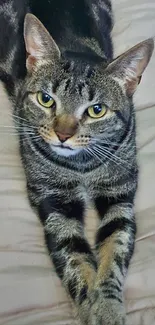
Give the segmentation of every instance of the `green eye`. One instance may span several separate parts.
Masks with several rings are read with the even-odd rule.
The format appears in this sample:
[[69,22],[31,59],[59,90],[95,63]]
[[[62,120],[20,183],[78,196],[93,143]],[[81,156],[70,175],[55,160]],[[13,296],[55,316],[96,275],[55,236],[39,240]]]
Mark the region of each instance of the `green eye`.
[[87,114],[92,118],[97,118],[95,119],[103,117],[106,113],[107,111],[107,107],[103,104],[96,104],[92,106],[90,106],[87,110]]
[[54,99],[48,94],[44,92],[38,92],[37,95],[37,100],[40,105],[46,108],[51,108],[55,103]]

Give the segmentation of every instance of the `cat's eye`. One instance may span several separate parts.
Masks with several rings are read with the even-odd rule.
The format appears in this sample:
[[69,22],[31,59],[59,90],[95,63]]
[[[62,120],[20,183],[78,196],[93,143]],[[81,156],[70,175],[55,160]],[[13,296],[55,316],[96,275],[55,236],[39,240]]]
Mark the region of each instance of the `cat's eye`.
[[38,92],[37,95],[37,100],[40,105],[46,108],[50,108],[54,106],[55,105],[55,101],[50,95],[45,92]]
[[103,117],[106,113],[107,111],[107,107],[103,104],[96,104],[92,106],[90,106],[87,110],[88,117],[89,115],[92,118],[99,118]]

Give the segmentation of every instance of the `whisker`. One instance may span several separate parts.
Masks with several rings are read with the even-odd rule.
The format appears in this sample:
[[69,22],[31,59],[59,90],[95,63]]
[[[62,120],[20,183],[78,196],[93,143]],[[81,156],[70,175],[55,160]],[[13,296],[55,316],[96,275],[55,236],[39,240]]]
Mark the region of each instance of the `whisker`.
[[[8,114],[12,117],[14,117],[12,118],[16,121],[14,122],[21,123],[23,126],[23,122],[22,121],[27,122],[25,124],[29,126],[30,127],[38,129],[37,128],[37,127],[33,125],[29,125],[29,121],[26,119],[18,116],[14,114]],[[19,121],[20,119],[21,121]]]
[[35,133],[33,132],[12,132],[14,131],[10,132],[4,132],[0,131],[0,134],[9,135],[18,135],[22,134],[27,135],[25,134],[30,135],[35,135]]
[[93,151],[89,148],[84,149],[89,153],[91,153],[89,154],[93,157],[96,157],[102,164],[103,162],[98,156],[95,152],[94,154],[94,151]]
[[117,160],[116,156],[112,154],[112,153],[107,150],[105,150],[105,148],[101,151],[96,148],[93,150],[97,150],[100,155],[102,156],[102,155],[107,157],[108,158],[112,161],[117,163],[119,166],[120,164]]
[[21,127],[25,127],[24,126],[32,129],[36,129],[34,127],[24,122],[22,122],[22,123],[16,120],[14,120],[14,127],[19,127],[17,126]]
[[[129,173],[131,173],[130,168],[126,165],[127,166],[122,165],[122,163],[125,164],[123,163],[127,164],[127,161],[125,161],[119,157],[116,156],[112,154],[106,150],[102,148],[103,149],[102,152],[100,151],[97,152],[102,156],[102,155],[111,161],[115,163],[120,167],[126,171],[127,169]],[[119,161],[116,159],[119,158]]]
[[[39,136],[33,136],[32,135],[31,140],[35,140],[34,139],[39,141],[41,137]],[[30,139],[26,136],[22,135],[20,135],[20,138],[23,140],[28,140]]]
[[115,155],[116,154],[110,153],[112,152],[107,149],[107,148],[99,146],[100,145],[96,145],[95,148],[98,148],[101,154],[103,151],[112,156],[119,160],[121,159]]
[[[0,125],[0,128],[8,129],[6,128],[11,129],[12,127],[13,130],[18,129],[25,129],[21,126],[15,126],[17,127],[13,126],[10,126]],[[28,126],[28,128],[29,128],[29,127]]]
[[99,144],[103,144],[108,145],[106,144],[110,145],[114,145],[115,146],[121,144],[118,142],[107,141],[106,139],[102,139],[94,138],[93,140],[97,141],[92,143],[95,145],[96,144],[101,145]]
[[[102,153],[102,155],[105,159],[106,157],[108,161],[109,160],[118,166],[126,171],[128,168],[125,168],[122,164],[112,157],[106,152],[104,153]],[[98,154],[101,154],[99,151]],[[128,171],[130,172],[129,169]]]
[[97,148],[92,149],[99,155],[103,157],[108,159],[109,160],[113,162],[115,162],[115,161],[111,156],[110,158],[110,154],[109,156],[105,151],[105,153],[101,153],[101,152],[97,150]]
[[35,127],[25,123],[26,122],[22,122],[22,123],[16,120],[14,120],[15,125],[16,129],[18,126],[22,127],[26,127],[32,129],[37,129],[37,127]]
[[12,117],[14,117],[18,119],[22,120],[26,122],[28,122],[28,120],[24,118],[17,116],[19,115],[12,114],[8,114]]
[[106,148],[104,148],[98,145],[95,146],[100,149],[101,149],[101,153],[103,149],[104,151],[105,152],[109,154],[117,160],[119,160],[119,161],[124,163],[127,164],[128,162],[119,157],[112,153]]

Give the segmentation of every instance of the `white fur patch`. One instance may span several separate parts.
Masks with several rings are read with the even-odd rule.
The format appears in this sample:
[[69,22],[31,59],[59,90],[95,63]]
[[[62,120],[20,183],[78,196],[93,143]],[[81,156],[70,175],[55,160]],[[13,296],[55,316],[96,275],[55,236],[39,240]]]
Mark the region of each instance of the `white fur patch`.
[[68,147],[64,148],[66,147],[63,148],[51,145],[50,145],[52,150],[56,152],[58,155],[67,157],[75,155],[79,153],[82,149],[73,149],[73,150],[66,148]]

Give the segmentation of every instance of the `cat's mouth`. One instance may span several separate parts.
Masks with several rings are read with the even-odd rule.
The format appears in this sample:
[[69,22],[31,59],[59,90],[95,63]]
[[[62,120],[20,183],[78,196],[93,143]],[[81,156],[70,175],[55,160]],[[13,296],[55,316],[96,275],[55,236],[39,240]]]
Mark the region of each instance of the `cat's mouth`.
[[52,144],[50,145],[51,149],[57,153],[58,155],[67,157],[72,156],[78,154],[81,150],[82,149],[72,148],[66,144],[61,143],[56,145]]
[[57,145],[51,145],[54,147],[64,149],[74,150],[74,149],[67,145],[65,145],[62,143],[61,143]]

